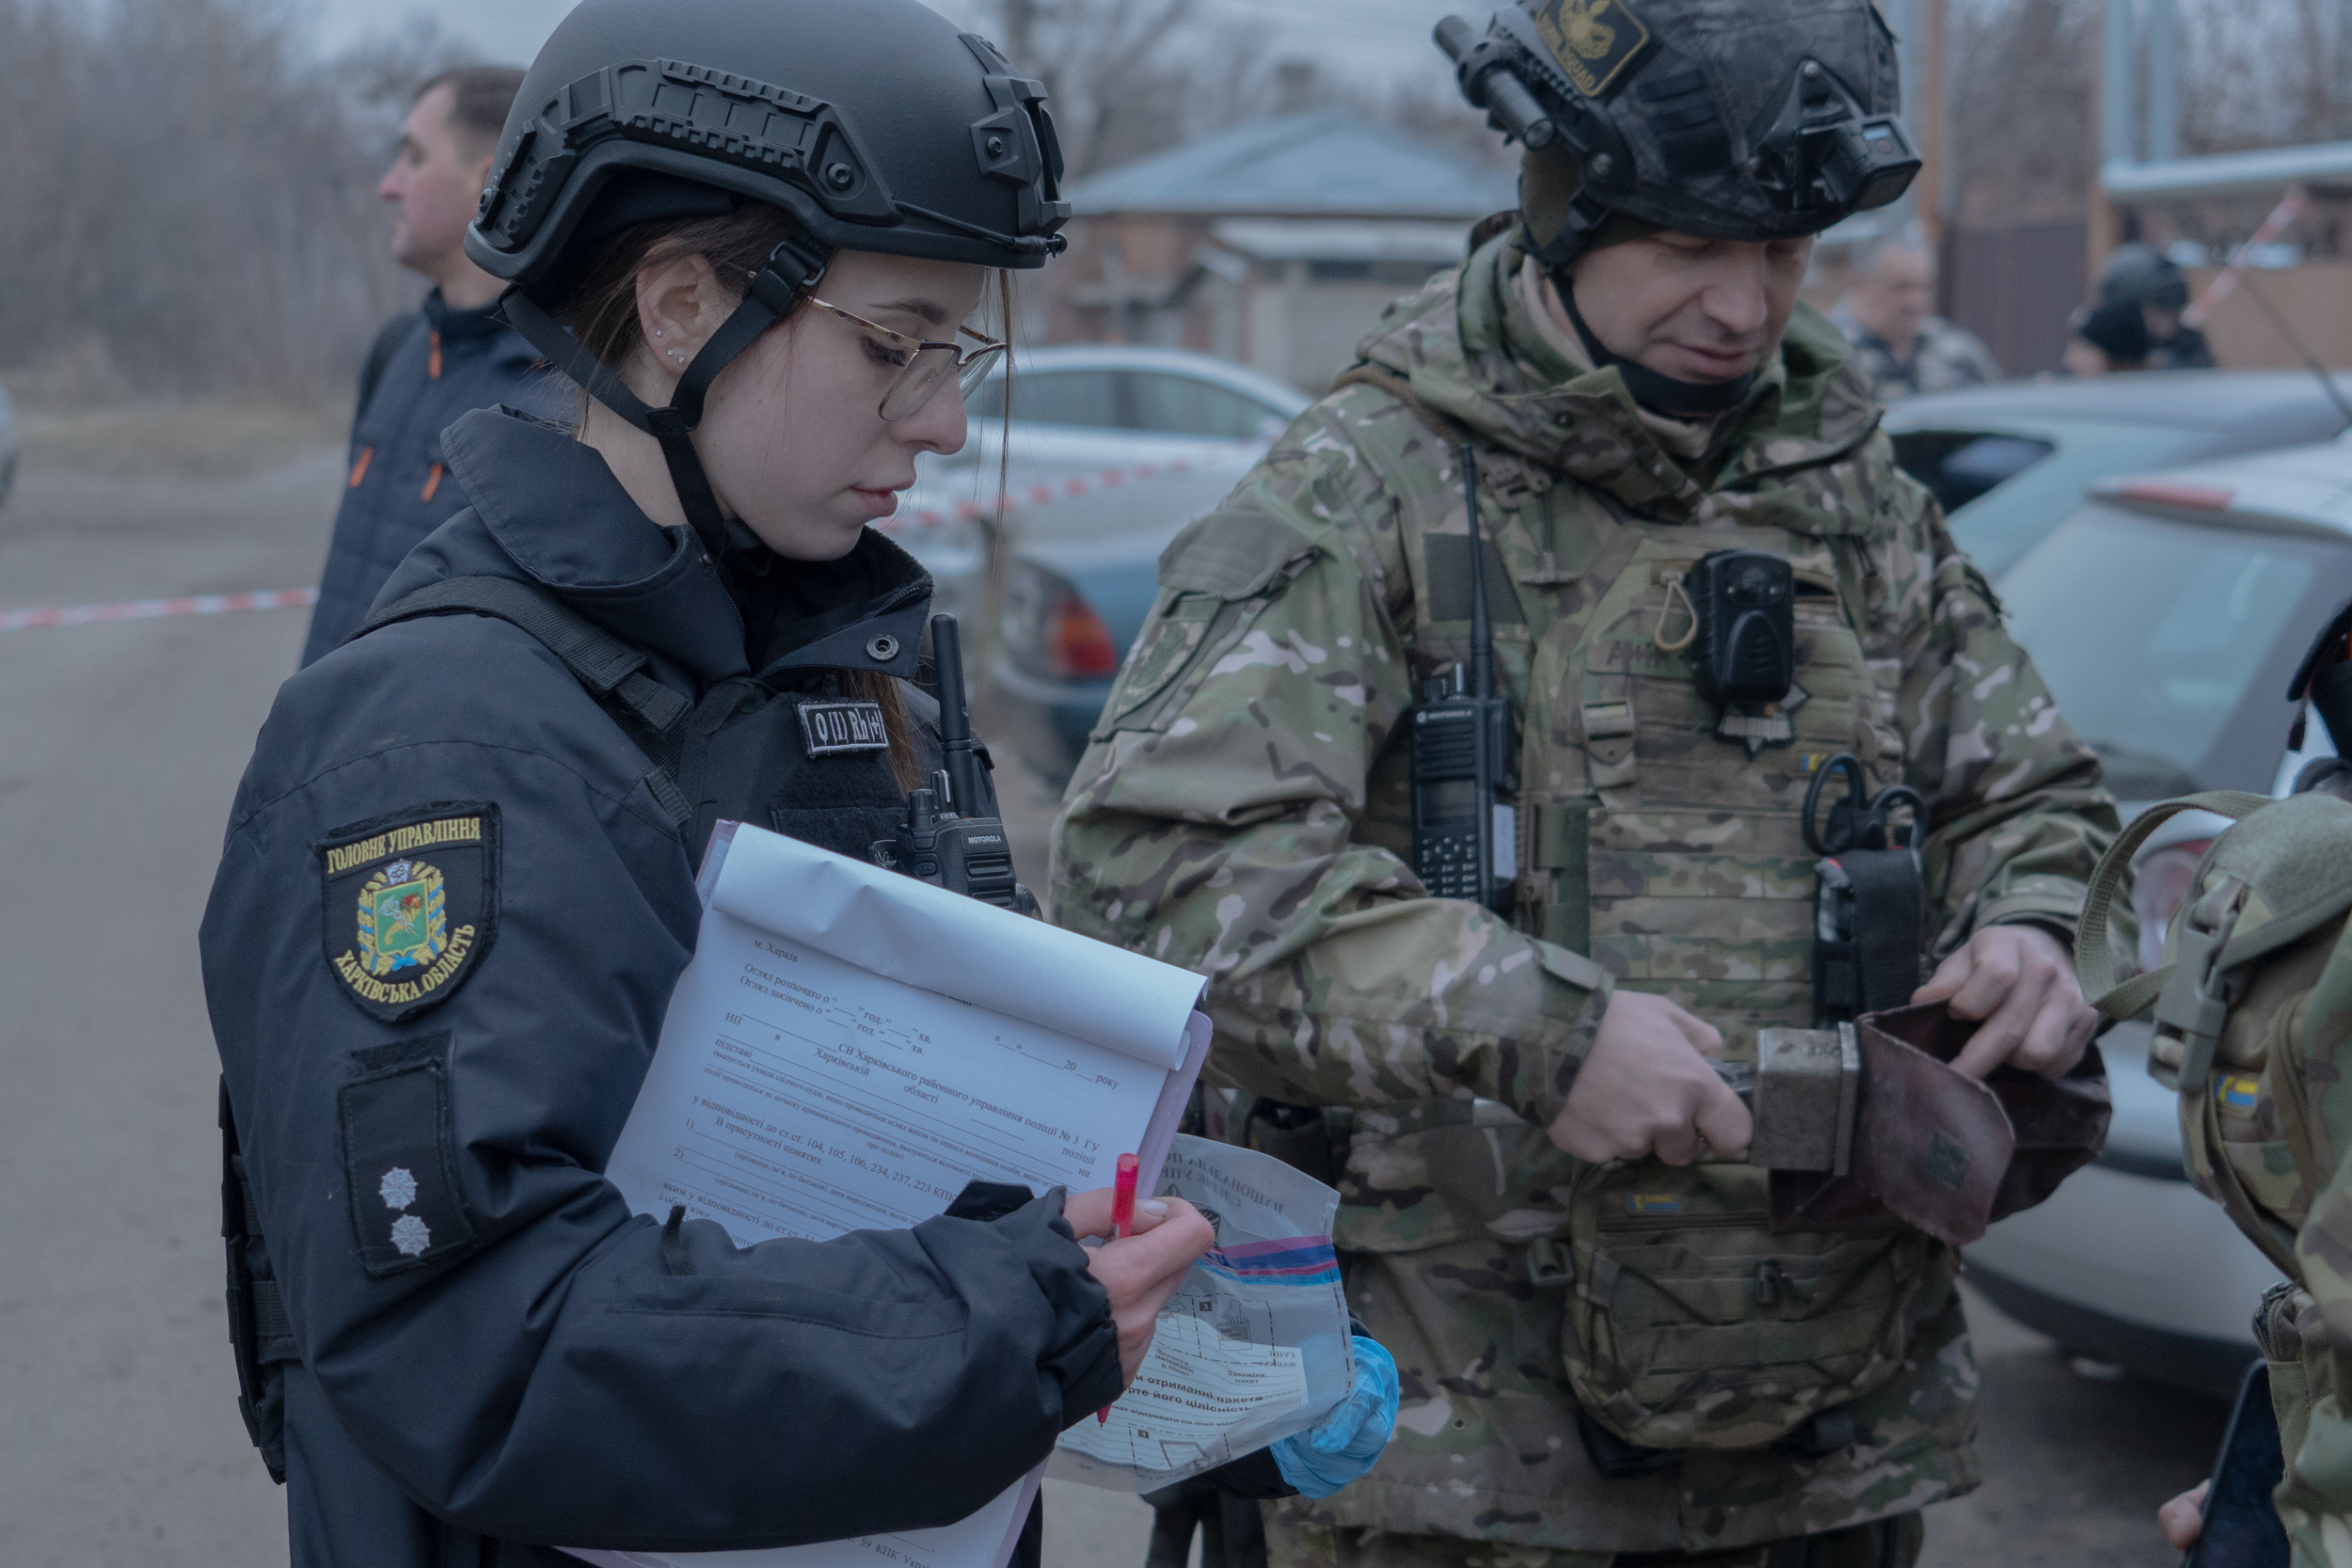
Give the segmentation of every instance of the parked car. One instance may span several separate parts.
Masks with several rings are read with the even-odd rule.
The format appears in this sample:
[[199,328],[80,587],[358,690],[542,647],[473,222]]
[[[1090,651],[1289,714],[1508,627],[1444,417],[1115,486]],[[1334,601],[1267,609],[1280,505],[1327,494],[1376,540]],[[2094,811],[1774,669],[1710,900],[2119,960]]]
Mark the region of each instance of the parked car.
[[[939,608],[969,615],[977,607],[975,591],[985,566],[978,518],[993,515],[1001,482],[1019,534],[1029,537],[1032,517],[1069,499],[1071,485],[1090,486],[1109,476],[1230,461],[1236,452],[1260,453],[1311,401],[1297,389],[1224,360],[1183,351],[1129,345],[1054,345],[1015,354],[1009,373],[1000,369],[966,397],[972,433],[961,452],[919,463],[917,485],[903,498],[894,531],[939,584]],[[1165,518],[1105,508],[1098,526],[1152,532]],[[1010,462],[1004,463],[1007,397],[1010,396]]]
[[1254,447],[1142,481],[1099,488],[1025,514],[1007,574],[997,652],[989,669],[998,729],[1029,768],[1058,788],[1073,768],[1108,696],[1118,669],[1157,594],[1156,562],[1162,550],[1186,525],[1215,507],[1246,473],[1263,449]]
[[0,506],[4,506],[12,489],[20,452],[19,428],[12,404],[4,388],[0,388]]
[[2108,477],[2323,440],[2344,429],[2346,421],[2314,376],[2301,372],[2138,372],[2084,380],[2004,383],[1924,396],[1890,405],[1883,420],[1902,467],[1934,492],[1947,512],[1954,539],[1989,575],[1998,576],[2074,509],[2091,485]]
[[[2107,481],[1996,580],[2012,634],[2032,657],[2071,724],[2100,752],[2127,818],[2155,800],[2209,788],[2283,793],[2304,762],[2330,751],[2323,724],[2308,725],[2300,751],[2288,746],[2296,710],[2284,695],[2298,660],[2335,609],[2352,594],[2352,439]],[[2146,1076],[2147,1025],[2131,1022],[2105,1037],[2116,1113],[2106,1151],[2041,1207],[1999,1223],[1968,1253],[1969,1275],[2004,1310],[2075,1350],[2162,1382],[2225,1392],[2255,1352],[2248,1326],[2255,1303],[2278,1272],[2183,1176],[2175,1096]],[[2138,856],[2133,895],[2141,965],[2153,966],[2199,860],[2224,820],[2197,813],[2166,822]]]

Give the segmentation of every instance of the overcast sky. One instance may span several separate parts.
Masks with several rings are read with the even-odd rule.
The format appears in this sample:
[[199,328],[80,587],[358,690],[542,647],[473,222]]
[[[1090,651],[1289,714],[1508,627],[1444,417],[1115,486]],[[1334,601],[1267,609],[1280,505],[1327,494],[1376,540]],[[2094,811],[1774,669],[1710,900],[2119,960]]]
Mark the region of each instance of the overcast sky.
[[[1206,0],[1225,13],[1248,15],[1270,24],[1277,32],[1272,53],[1284,55],[1319,54],[1334,73],[1386,80],[1407,74],[1434,76],[1441,68],[1429,34],[1437,20],[1452,11],[1474,14],[1481,23],[1493,7],[1490,0]],[[489,58],[526,63],[570,6],[569,0],[308,0],[304,8],[316,19],[321,44],[330,49],[347,43],[405,15],[429,15],[453,36],[471,43]],[[954,0],[930,0],[939,8],[953,14],[963,8]]]

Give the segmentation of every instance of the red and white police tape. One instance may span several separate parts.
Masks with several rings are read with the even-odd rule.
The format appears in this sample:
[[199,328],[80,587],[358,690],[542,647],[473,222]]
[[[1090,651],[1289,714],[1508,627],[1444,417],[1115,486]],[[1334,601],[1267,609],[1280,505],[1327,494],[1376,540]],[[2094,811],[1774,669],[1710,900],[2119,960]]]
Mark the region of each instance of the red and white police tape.
[[[1042,483],[1009,490],[1005,499],[1008,512],[1042,506],[1130,483],[1179,476],[1200,469],[1213,469],[1225,465],[1215,457],[1205,459],[1177,458],[1159,464],[1142,464],[1121,468],[1110,468],[1091,476],[1075,476],[1050,484]],[[884,532],[902,533],[939,528],[957,521],[976,521],[989,516],[993,509],[966,501],[946,510],[926,509],[882,520],[875,526]],[[1264,448],[1251,444],[1243,446],[1234,455],[1253,460]]]
[[[0,610],[0,632],[108,622],[314,606],[318,595],[317,587],[184,596],[113,604]],[[1217,461],[1179,458],[1159,464],[1142,464],[1032,486],[1007,496],[1008,510],[1038,507],[1127,484],[1177,476],[1221,466]],[[928,531],[958,521],[974,521],[989,516],[992,509],[966,501],[946,511],[928,509],[885,519],[877,525],[883,531],[900,534]],[[1236,455],[1254,456],[1259,449],[1252,447]]]
[[310,588],[184,596],[121,603],[62,608],[0,610],[0,632],[94,623],[311,606],[317,601],[318,589]]

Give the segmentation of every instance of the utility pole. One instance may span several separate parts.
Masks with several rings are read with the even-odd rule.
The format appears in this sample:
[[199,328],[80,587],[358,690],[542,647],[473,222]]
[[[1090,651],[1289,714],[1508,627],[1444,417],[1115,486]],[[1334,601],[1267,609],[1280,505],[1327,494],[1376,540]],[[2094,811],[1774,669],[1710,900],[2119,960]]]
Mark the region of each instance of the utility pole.
[[1017,69],[1024,71],[1035,70],[1034,55],[1035,26],[1041,0],[1001,0],[1006,35],[1005,47],[1007,55]]
[[2334,135],[2341,138],[2352,139],[2352,0],[2338,0],[2333,54]]
[[2087,276],[2093,277],[2122,236],[2122,216],[2106,191],[2100,172],[2108,162],[2134,162],[2133,132],[2136,107],[2134,88],[2135,21],[2132,0],[2105,0],[2100,67],[2095,74],[2096,110],[2092,118],[2093,156],[2088,228]]

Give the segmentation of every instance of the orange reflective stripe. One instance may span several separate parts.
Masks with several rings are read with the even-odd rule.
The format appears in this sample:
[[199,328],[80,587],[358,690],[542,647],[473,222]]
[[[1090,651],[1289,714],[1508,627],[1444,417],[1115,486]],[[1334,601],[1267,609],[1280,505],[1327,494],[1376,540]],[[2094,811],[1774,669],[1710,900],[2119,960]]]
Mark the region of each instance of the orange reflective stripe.
[[436,463],[431,467],[426,481],[421,493],[421,500],[427,502],[433,500],[445,471],[441,464]]
[[430,333],[429,339],[430,346],[428,374],[430,379],[437,380],[442,377],[442,346],[440,334],[437,330]]
[[373,448],[361,448],[350,475],[347,487],[354,489],[358,488],[363,481],[372,460]]

